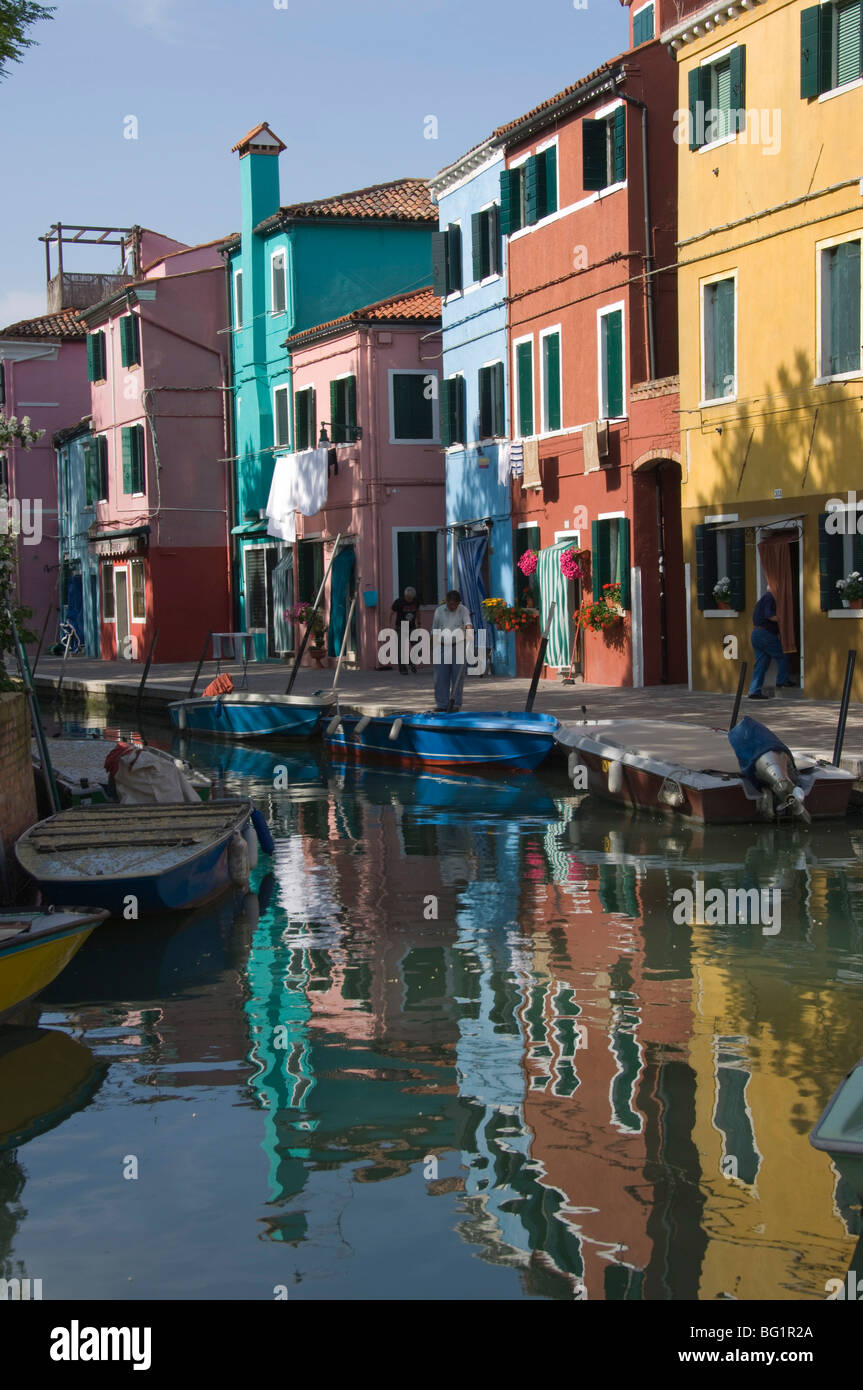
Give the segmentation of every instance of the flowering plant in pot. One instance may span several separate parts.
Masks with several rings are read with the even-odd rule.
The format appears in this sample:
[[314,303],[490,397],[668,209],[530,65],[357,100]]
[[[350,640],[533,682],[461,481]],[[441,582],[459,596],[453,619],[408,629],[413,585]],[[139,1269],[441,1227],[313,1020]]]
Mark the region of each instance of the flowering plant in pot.
[[604,631],[623,618],[623,612],[620,606],[621,590],[619,583],[603,584],[603,592],[600,598],[595,600],[589,599],[584,602],[578,612],[578,616],[581,626],[593,631]]
[[720,578],[713,587],[713,596],[719,608],[730,608],[731,592],[731,582],[730,577],[726,576]]
[[538,554],[535,550],[527,549],[518,560],[518,567],[525,576],[532,576],[537,571],[538,558]]
[[579,561],[578,554],[574,546],[560,552],[559,563],[560,570],[566,580],[577,580],[584,577]]
[[858,571],[852,571],[843,579],[837,580],[836,586],[843,603],[852,608],[863,608],[863,577]]
[[298,601],[289,611],[289,616],[293,621],[298,622],[309,628],[309,637],[312,650],[323,651],[325,626],[323,616],[320,611],[307,601]]
[[536,621],[537,613],[535,609],[508,605],[503,599],[492,597],[482,601],[482,608],[489,619],[500,631],[517,631]]

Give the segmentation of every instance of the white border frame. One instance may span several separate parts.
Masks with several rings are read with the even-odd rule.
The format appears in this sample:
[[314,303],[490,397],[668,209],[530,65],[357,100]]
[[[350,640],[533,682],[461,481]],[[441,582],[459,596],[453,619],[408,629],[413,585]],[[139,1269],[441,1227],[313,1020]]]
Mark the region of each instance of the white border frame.
[[[270,266],[270,308],[269,313],[271,318],[279,317],[287,313],[288,302],[287,267],[287,248],[281,245],[271,252],[269,260]],[[275,286],[274,263],[280,257],[283,262],[283,280],[284,308],[276,310],[275,305],[275,299],[274,290]]]
[[[477,409],[477,444],[481,447],[485,445],[494,445],[508,439],[507,426],[507,413],[508,399],[506,373],[506,363],[504,357],[498,357],[489,361],[481,363],[477,371],[477,390],[478,394]],[[504,370],[503,409],[504,413],[503,428],[503,433],[499,435],[485,436],[481,435],[481,402],[479,388],[479,371],[493,367],[500,364]]]
[[[738,269],[734,268],[705,277],[699,281],[699,344],[700,366],[699,387],[700,391],[699,408],[732,403],[738,399],[739,385],[739,296]],[[717,397],[706,397],[705,291],[708,286],[730,279],[734,281],[734,389],[732,395]]]
[[[625,300],[596,309],[597,348],[597,382],[598,420],[619,421],[628,419],[627,340],[627,322]],[[620,311],[622,322],[621,347],[622,394],[623,413],[618,416],[611,416],[605,412],[605,389],[603,345],[601,320],[613,313]]]
[[[388,368],[388,379],[389,445],[429,447],[440,446],[440,373],[436,370],[431,371],[420,368]],[[431,400],[432,412],[433,436],[429,439],[406,439],[394,437],[394,377],[410,375],[435,378],[436,388]]]
[[[470,422],[469,421],[467,372],[460,368],[451,372],[445,377],[439,379],[439,387],[446,381],[451,381],[460,378],[464,381],[465,418],[464,423],[465,435],[469,433]],[[466,438],[463,442],[447,445],[444,451],[447,456],[457,453],[467,453],[473,443],[478,443],[478,440],[472,441]],[[438,421],[438,429],[440,425]]]
[[118,648],[116,660],[126,660],[119,652],[119,637],[117,623],[118,602],[117,585],[116,580],[118,571],[123,570],[126,575],[126,604],[127,636],[131,637],[132,618],[131,613],[131,583],[130,564],[128,559],[117,563],[111,563],[112,579],[112,586],[114,598],[114,618],[110,621],[114,627],[115,633],[115,644]]
[[840,381],[848,381],[860,379],[863,375],[863,350],[861,350],[861,364],[859,368],[848,373],[822,374],[823,363],[822,354],[824,344],[823,321],[824,302],[823,293],[823,253],[839,245],[854,241],[861,243],[861,324],[863,324],[863,228],[849,233],[843,233],[816,242],[816,373],[813,385],[820,385]]
[[[273,434],[274,448],[289,452],[293,451],[293,398],[292,387],[290,383],[284,383],[272,387]],[[276,404],[277,395],[281,392],[287,393],[288,405],[287,415],[289,439],[284,441],[279,440],[277,436],[277,428],[278,414]]]

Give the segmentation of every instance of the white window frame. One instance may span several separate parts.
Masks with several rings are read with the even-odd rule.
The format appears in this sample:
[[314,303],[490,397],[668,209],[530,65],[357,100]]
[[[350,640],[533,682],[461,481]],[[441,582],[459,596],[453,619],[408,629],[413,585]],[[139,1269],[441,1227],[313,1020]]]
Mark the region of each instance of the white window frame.
[[243,271],[241,267],[234,271],[233,283],[234,293],[234,321],[235,327],[238,331],[244,327],[243,308]]
[[[736,269],[723,271],[704,278],[699,283],[700,321],[700,393],[699,408],[716,405],[728,404],[737,400],[739,388],[738,338],[739,332],[739,296],[738,273]],[[732,393],[726,396],[707,398],[706,391],[707,347],[705,334],[706,328],[705,305],[705,291],[708,286],[731,279],[734,283],[734,387]]]
[[815,386],[835,381],[854,380],[863,376],[863,345],[861,345],[861,364],[859,368],[848,373],[823,374],[825,341],[824,314],[827,306],[824,295],[824,252],[851,241],[861,242],[861,335],[863,335],[863,228],[849,233],[843,233],[816,243],[816,350],[817,374],[814,381]]
[[479,396],[479,371],[485,369],[493,367],[499,364],[504,367],[503,418],[503,433],[499,435],[482,436],[480,428],[481,422],[481,412],[479,398],[477,404],[477,426],[478,442],[481,446],[485,444],[494,444],[508,437],[506,432],[507,424],[507,397],[506,384],[505,361],[501,356],[481,364],[477,372],[477,390]]
[[[536,350],[534,340],[535,336],[532,332],[513,340],[512,349],[512,372],[514,416],[512,422],[512,438],[518,440],[533,439],[537,437],[536,426],[537,422],[536,379]],[[530,435],[521,435],[519,378],[517,348],[527,342],[531,343],[531,377],[532,419],[533,429]]]
[[[445,535],[441,527],[425,525],[418,526],[393,526],[391,539],[392,549],[392,564],[393,592],[401,596],[402,591],[401,578],[398,568],[398,535],[402,533],[437,532],[436,554],[438,573],[438,584],[442,582],[448,583],[446,560]],[[420,611],[429,610],[434,611],[439,604],[436,602],[420,604]]]
[[[132,622],[143,623],[147,622],[146,587],[146,567],[143,559],[132,559],[129,563],[129,575],[128,579],[129,591],[129,607]],[[143,613],[139,616],[135,616],[135,588],[132,577],[135,566],[140,566],[143,577]]]
[[[719,530],[716,534],[717,548],[717,579],[724,577],[723,568],[728,571],[728,533]],[[700,615],[704,618],[718,618],[726,620],[739,616],[739,611],[735,609],[704,609]],[[737,522],[739,518],[739,513],[729,514],[708,515],[704,517],[704,525],[715,525],[728,522]],[[720,550],[723,557],[720,561]]]
[[111,563],[111,578],[114,600],[114,618],[108,621],[114,625],[116,632],[118,607],[117,576],[120,571],[126,571],[126,600],[127,634],[131,635],[132,618],[131,613],[131,577],[129,561],[117,564]]
[[[556,434],[563,431],[563,376],[562,329],[560,323],[540,330],[539,336],[540,396],[540,434]],[[559,380],[560,402],[560,424],[557,430],[552,431],[548,421],[548,406],[547,391],[548,385],[546,374],[543,339],[557,335],[559,342]]]
[[[389,444],[393,445],[429,447],[440,444],[440,374],[435,370],[403,368],[389,368],[388,375]],[[436,388],[431,401],[432,409],[433,436],[429,439],[405,439],[396,437],[394,431],[395,422],[394,413],[394,377],[412,375],[424,377],[435,377]]]
[[[501,261],[501,269],[492,273],[478,281],[474,281],[465,289],[475,289],[489,284],[496,280],[503,278],[505,267],[503,261],[505,244],[507,239],[501,235],[500,255]],[[500,212],[500,199],[492,199],[477,209],[478,213],[488,212],[495,208]]]
[[[284,384],[273,387],[272,399],[273,409],[273,429],[274,447],[276,448],[290,451],[292,447],[292,426],[293,422],[292,399],[292,388],[290,384]],[[278,418],[277,399],[280,393],[287,393],[287,422],[289,439],[285,440],[279,440],[277,433]]]
[[[726,60],[736,48],[744,46],[738,43],[733,43],[703,59],[699,62],[699,67],[712,67]],[[702,153],[736,141],[740,132],[734,131],[718,137],[699,146],[696,153]],[[712,102],[705,111],[705,118],[708,111],[715,109]],[[713,80],[711,76],[711,89],[713,85]]]
[[[451,381],[461,377],[465,383],[465,434],[468,434],[470,426],[467,395],[468,389],[467,374],[464,369],[457,369],[442,380]],[[446,455],[457,453],[467,452],[471,444],[475,442],[467,438],[461,443],[457,443],[447,446],[445,450]]]
[[[287,253],[285,247],[279,247],[270,254],[270,313],[273,318],[287,313]],[[284,304],[283,309],[276,309],[275,304],[276,262],[280,258],[282,263],[282,285]]]
[[[597,360],[598,420],[618,421],[626,419],[628,415],[627,342],[627,329],[626,308],[624,300],[612,304],[603,306],[596,311],[597,333]],[[617,311],[621,312],[621,357],[622,399],[623,415],[610,417],[605,411],[607,403],[607,385],[605,357],[603,349],[603,330],[602,319]]]

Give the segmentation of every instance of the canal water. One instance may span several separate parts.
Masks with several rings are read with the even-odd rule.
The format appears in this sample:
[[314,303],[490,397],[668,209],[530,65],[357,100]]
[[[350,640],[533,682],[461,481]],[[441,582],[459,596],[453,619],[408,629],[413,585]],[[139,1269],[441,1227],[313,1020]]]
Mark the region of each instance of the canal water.
[[[861,1205],[807,1135],[835,1086],[863,1051],[863,826],[703,828],[644,818],[574,799],[561,772],[494,778],[437,777],[330,762],[317,747],[243,748],[189,740],[172,745],[235,794],[251,795],[269,819],[277,847],[255,867],[251,892],[179,917],[104,925],[43,994],[0,1032],[0,1276],[41,1279],[43,1299],[825,1299],[827,1281],[860,1266]],[[710,889],[755,888],[778,892],[779,918],[722,925],[703,906]],[[681,888],[693,893],[691,920],[674,921]]]

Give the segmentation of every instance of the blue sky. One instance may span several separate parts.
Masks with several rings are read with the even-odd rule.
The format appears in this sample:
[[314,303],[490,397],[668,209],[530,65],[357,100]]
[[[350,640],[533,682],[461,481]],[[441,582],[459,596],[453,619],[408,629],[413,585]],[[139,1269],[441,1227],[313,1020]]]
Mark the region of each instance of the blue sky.
[[[4,207],[0,224],[0,326],[44,311],[44,251],[37,239],[54,222],[147,226],[191,243],[219,237],[239,228],[239,178],[232,146],[251,127],[265,119],[288,146],[280,161],[282,203],[339,192],[405,175],[430,176],[505,121],[517,116],[627,47],[628,15],[620,0],[588,0],[586,9],[565,0],[286,0],[220,0],[56,0],[56,18],[33,29],[38,42],[0,85],[0,125],[6,136]],[[67,255],[68,269],[90,269],[94,261],[81,251]],[[124,139],[124,119],[137,117],[138,140]],[[426,116],[438,119],[438,139],[424,138]],[[102,253],[101,268],[114,270],[113,253]]]

